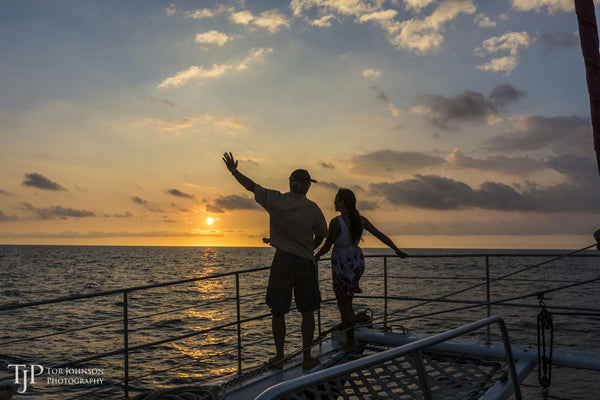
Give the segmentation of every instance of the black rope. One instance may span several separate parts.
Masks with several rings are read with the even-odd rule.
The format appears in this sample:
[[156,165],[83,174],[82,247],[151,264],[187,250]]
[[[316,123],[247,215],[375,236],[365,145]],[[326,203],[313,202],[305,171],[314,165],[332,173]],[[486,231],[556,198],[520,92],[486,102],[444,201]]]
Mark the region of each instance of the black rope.
[[[539,305],[540,303],[541,310],[537,317],[538,359],[538,381],[541,387],[541,392],[544,400],[547,400],[549,395],[549,388],[551,384],[552,361],[553,343],[553,338],[554,334],[552,314],[547,310],[541,295]],[[546,332],[549,333],[549,345],[547,349]]]

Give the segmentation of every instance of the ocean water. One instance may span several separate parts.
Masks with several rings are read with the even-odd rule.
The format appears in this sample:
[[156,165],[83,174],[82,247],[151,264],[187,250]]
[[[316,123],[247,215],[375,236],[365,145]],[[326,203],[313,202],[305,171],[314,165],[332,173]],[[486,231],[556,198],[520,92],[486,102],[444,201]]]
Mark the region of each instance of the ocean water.
[[[155,346],[133,350],[129,356],[130,395],[149,389],[203,383],[237,371],[236,276],[232,275],[217,278],[129,292],[127,296],[129,348],[157,341],[166,341]],[[117,247],[103,246],[0,246],[0,305],[32,302],[49,299],[101,292],[267,267],[273,255],[272,248]],[[8,365],[40,365],[45,369],[26,390],[47,399],[118,399],[123,395],[124,354],[113,354],[69,369],[60,365],[123,348],[123,312],[125,300],[122,292],[101,296],[0,312],[0,380],[15,380],[15,368]],[[418,258],[387,258],[389,296],[433,299],[482,283],[486,273],[484,254],[513,253],[515,257],[489,257],[489,271],[492,279],[536,265],[553,257],[530,258],[526,255],[541,251],[506,251],[420,249],[407,251]],[[551,262],[491,284],[491,301],[526,295],[600,277],[600,258],[578,257]],[[240,314],[242,319],[265,316],[242,324],[242,367],[249,368],[263,363],[273,351],[268,310],[264,302],[268,270],[239,274]],[[404,299],[390,300],[388,321],[394,330],[406,329],[424,334],[434,334],[486,317],[485,306],[431,315],[438,312],[465,306],[458,303],[441,303]],[[584,316],[582,310],[563,309],[564,315],[554,315],[554,348],[600,352],[600,319],[596,316]],[[513,301],[515,306],[492,306],[492,313],[504,317],[513,343],[536,345],[538,300],[534,295]],[[599,399],[600,373],[554,367],[552,373],[551,399]],[[549,293],[543,300],[547,306],[593,309],[600,313],[600,282],[595,282]],[[365,296],[381,296],[384,292],[382,257],[368,257],[366,272],[360,283]],[[299,320],[297,312],[289,313],[286,352],[300,348]],[[372,309],[377,323],[383,323],[383,300],[357,297],[355,309]],[[324,301],[321,310],[322,329],[328,329],[340,322],[334,301]],[[319,264],[322,298],[333,300],[328,260]],[[464,301],[486,301],[486,289],[484,285],[447,298]],[[535,369],[523,385],[524,399],[541,398]],[[393,254],[387,249],[365,249],[365,255]],[[468,257],[437,257],[437,255],[472,254]],[[174,343],[166,340],[183,335],[192,335]],[[498,332],[492,328],[492,340],[499,340]],[[485,332],[478,332],[472,338],[482,340]],[[557,255],[565,252],[544,252]]]

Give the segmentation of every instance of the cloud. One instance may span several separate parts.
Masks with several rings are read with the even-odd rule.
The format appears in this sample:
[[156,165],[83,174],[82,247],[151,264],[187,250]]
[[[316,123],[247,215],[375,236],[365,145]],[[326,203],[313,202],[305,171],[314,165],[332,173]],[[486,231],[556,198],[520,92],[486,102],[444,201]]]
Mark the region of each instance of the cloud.
[[289,27],[290,23],[287,17],[278,10],[274,9],[265,11],[255,16],[250,11],[246,10],[231,13],[228,19],[237,24],[262,28],[267,30],[272,33],[276,33],[281,27]]
[[504,72],[507,76],[518,66],[518,54],[521,48],[527,48],[533,41],[532,37],[526,32],[509,32],[503,35],[490,38],[482,42],[482,47],[475,49],[475,54],[481,57],[486,57],[494,53],[508,51],[509,55],[495,58],[486,63],[480,65],[475,68],[485,71]]
[[118,218],[129,218],[133,216],[133,214],[127,211],[128,212],[126,212],[122,214],[116,214],[108,215],[109,217]]
[[560,11],[569,12],[574,10],[574,4],[572,0],[512,0],[512,9],[519,11],[533,11],[539,13],[545,9],[550,14]]
[[13,195],[9,193],[2,189],[0,189],[0,195],[11,196]]
[[260,14],[252,20],[252,23],[257,26],[266,29],[272,33],[276,33],[281,27],[289,27],[290,24],[286,16],[277,10],[268,10],[270,11],[265,11]]
[[543,44],[546,48],[544,54],[549,54],[554,51],[557,51],[569,49],[575,47],[579,45],[579,39],[577,33],[571,33],[565,34],[560,37],[554,37],[550,32],[545,32],[537,38],[537,41]]
[[8,215],[4,214],[0,209],[0,222],[7,222],[18,221],[19,219],[17,216],[13,215]]
[[393,104],[389,99],[383,90],[376,86],[371,87],[377,94],[376,98],[386,106],[392,115],[392,116],[396,117],[399,115],[399,111],[397,110]]
[[528,183],[524,188],[518,187],[512,187],[502,183],[485,181],[478,189],[474,189],[465,183],[448,178],[432,175],[417,175],[415,178],[391,183],[370,184],[371,194],[381,196],[394,205],[434,210],[452,210],[476,208],[501,211],[540,212],[564,212],[568,211],[600,213],[600,204],[597,200],[600,195],[600,187],[567,183],[541,187],[533,183]]
[[195,118],[187,117],[180,120],[174,120],[170,118],[149,118],[144,121],[149,124],[158,129],[170,132],[177,132],[177,133],[183,129],[187,129],[192,127],[196,124],[197,120]]
[[336,184],[331,182],[319,181],[315,184],[315,185],[336,191],[340,189],[340,188],[341,187]]
[[165,104],[171,107],[175,107],[178,105],[177,104],[169,100],[165,99],[160,99],[152,97],[148,97],[140,96],[138,98],[140,101],[152,104],[160,103]]
[[206,8],[202,9],[192,10],[185,12],[185,18],[194,19],[214,18],[214,17],[227,14],[233,12],[233,8],[222,5],[218,5],[217,7],[210,9]]
[[497,26],[495,22],[490,20],[484,13],[481,13],[476,16],[474,23],[478,25],[480,27],[492,27]]
[[511,129],[507,134],[495,136],[484,144],[485,149],[499,151],[526,151],[539,150],[545,148],[553,149],[556,154],[584,154],[592,148],[592,142],[591,127],[589,119],[576,116],[566,116],[550,117],[527,115],[518,118],[514,123]]
[[[436,51],[444,41],[443,33],[445,29],[445,25],[462,14],[471,14],[477,11],[471,0],[451,0],[440,3],[430,15],[421,19],[416,18],[400,21],[396,18],[400,15],[407,15],[392,8],[384,8],[386,2],[380,1],[334,0],[293,0],[289,3],[295,17],[304,18],[309,24],[324,27],[329,27],[334,19],[342,20],[346,18],[352,18],[355,24],[371,23],[380,27],[386,34],[388,41],[398,49],[405,49],[421,53]],[[419,13],[429,5],[435,3],[435,0],[407,0],[406,9]],[[309,16],[312,10],[316,10],[316,17]]]
[[520,176],[528,175],[536,171],[542,170],[548,167],[545,163],[527,156],[523,157],[492,156],[486,159],[478,159],[466,156],[458,149],[454,149],[453,152],[446,157],[448,164],[457,168],[472,169],[484,171],[489,171],[512,174]]
[[215,231],[202,232],[198,231],[186,232],[160,231],[136,232],[129,232],[125,231],[115,232],[110,232],[92,231],[87,233],[83,233],[74,231],[66,231],[59,233],[44,233],[40,232],[36,233],[16,234],[4,233],[0,232],[0,237],[29,238],[54,238],[73,239],[84,238],[88,239],[93,238],[135,238],[139,237],[143,238],[154,237],[224,237],[223,233]]
[[194,196],[180,191],[177,189],[171,189],[167,190],[167,193],[173,196],[181,198],[193,199],[194,197]]
[[236,64],[215,64],[211,67],[206,68],[193,65],[186,69],[177,73],[171,77],[167,78],[156,87],[161,88],[177,87],[185,85],[192,81],[197,82],[201,84],[211,79],[216,79],[228,74],[238,71],[242,71],[249,68],[250,65],[263,61],[265,56],[273,51],[269,48],[253,49],[248,56],[240,62]]
[[156,87],[160,88],[177,87],[187,84],[191,80],[204,81],[202,80],[218,78],[223,75],[231,69],[232,65],[220,65],[214,64],[212,67],[208,68],[192,66],[185,70],[176,73],[175,75],[164,80]]
[[33,213],[37,218],[43,220],[60,219],[65,220],[69,218],[76,218],[95,217],[96,215],[94,212],[86,210],[81,210],[56,206],[48,208],[37,208],[28,203],[23,203],[20,208],[24,211]]
[[330,169],[335,169],[335,165],[333,163],[329,162],[322,162],[318,164],[323,168]]
[[264,61],[265,56],[269,54],[273,51],[271,48],[259,48],[261,49],[251,50],[250,54],[235,67],[235,70],[240,71],[247,69],[252,64]]
[[362,72],[362,76],[366,78],[379,78],[381,75],[380,71],[379,71],[375,69],[367,69]]
[[499,111],[511,103],[517,102],[525,93],[516,89],[507,83],[494,88],[488,97],[478,92],[467,90],[452,98],[450,98],[440,95],[425,95],[421,96],[417,99],[422,105],[413,109],[413,111],[422,114],[434,125],[442,129],[449,129],[448,123],[454,121],[485,121],[492,123],[498,120]]
[[545,162],[547,167],[566,175],[570,181],[578,184],[585,185],[597,186],[597,164],[595,159],[571,155],[562,155],[549,158]]
[[493,89],[489,96],[489,101],[498,108],[502,108],[506,106],[511,103],[518,102],[524,95],[525,97],[525,92],[519,90],[515,88],[509,84],[501,84]]
[[472,14],[477,10],[471,0],[450,0],[440,4],[431,15],[422,19],[415,18],[401,22],[394,21],[380,24],[386,31],[389,41],[398,48],[410,50],[419,53],[428,53],[438,50],[441,46],[444,40],[445,25],[462,14]]
[[377,203],[372,201],[359,201],[361,200],[357,201],[357,209],[361,211],[372,211],[378,209],[379,207]]
[[195,41],[196,43],[207,44],[211,44],[216,45],[221,47],[225,45],[231,38],[226,34],[222,33],[215,30],[211,30],[203,33],[196,34]]
[[188,117],[178,120],[174,120],[169,118],[148,118],[143,122],[157,129],[178,134],[185,129],[189,129],[202,124],[208,124],[220,128],[225,128],[231,130],[241,130],[249,128],[249,124],[237,117],[219,117],[206,114]]
[[466,156],[461,152],[455,149],[446,159],[449,164],[458,168],[472,169],[484,171],[489,171],[512,174],[519,176],[528,175],[534,172],[548,168],[543,162],[527,156],[521,157],[491,156],[486,159],[478,159]]
[[381,24],[386,24],[393,20],[398,13],[396,10],[389,9],[385,10],[377,11],[366,14],[361,15],[357,20],[362,23],[369,22],[377,22]]
[[351,166],[349,172],[358,175],[380,177],[378,176],[409,172],[425,168],[444,164],[447,162],[442,158],[415,152],[402,152],[390,150],[381,150],[370,153],[353,156],[349,161]]
[[177,12],[175,4],[171,4],[170,6],[165,8],[165,11],[168,16],[172,16]]
[[137,196],[132,196],[131,198],[134,203],[142,205],[147,205],[148,203],[147,201]]
[[406,10],[413,10],[417,12],[419,12],[424,8],[425,8],[436,1],[437,0],[404,0]]
[[589,214],[580,214],[556,215],[561,218],[568,218],[570,224],[556,224],[554,220],[545,214],[527,213],[506,214],[501,218],[488,219],[474,216],[468,219],[460,218],[444,222],[438,220],[432,221],[427,221],[388,223],[386,230],[389,234],[412,235],[516,235],[554,235],[558,234],[571,235],[588,235],[597,228],[589,218]]
[[132,196],[131,199],[135,204],[141,205],[149,211],[154,212],[160,213],[164,213],[164,211],[163,210],[152,205],[147,201],[137,196]]
[[228,210],[255,210],[259,209],[258,204],[252,198],[235,195],[231,195],[227,196],[221,196],[213,200],[212,204],[205,204],[207,211],[211,212],[222,213]]
[[349,0],[292,0],[290,6],[295,16],[301,16],[312,8],[317,8],[319,13],[323,13],[325,10],[346,16],[353,16],[357,17],[363,14],[374,11],[375,8],[363,1]]
[[311,25],[324,28],[327,27],[331,27],[332,25],[331,20],[332,20],[336,19],[334,15],[329,14],[321,17],[310,22]]
[[25,175],[26,179],[22,182],[22,186],[32,187],[43,190],[58,191],[66,191],[68,190],[57,183],[52,181],[40,174],[36,173],[30,173]]
[[248,25],[254,18],[254,17],[251,12],[247,11],[241,11],[239,12],[233,13],[230,15],[230,19],[235,23],[244,25]]
[[213,125],[221,127],[236,129],[246,129],[248,128],[248,124],[241,120],[237,118],[233,117],[229,118],[218,119],[213,122]]

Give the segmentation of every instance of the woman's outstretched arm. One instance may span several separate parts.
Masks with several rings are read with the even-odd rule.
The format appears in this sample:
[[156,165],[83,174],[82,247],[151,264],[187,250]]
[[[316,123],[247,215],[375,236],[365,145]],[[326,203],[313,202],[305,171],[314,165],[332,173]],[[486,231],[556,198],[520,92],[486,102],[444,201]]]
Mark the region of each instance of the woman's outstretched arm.
[[407,254],[398,248],[389,237],[377,229],[375,226],[371,224],[369,220],[363,216],[361,216],[363,223],[364,228],[382,242],[394,250],[397,255],[403,258],[407,256]]
[[333,218],[330,222],[329,227],[329,232],[324,244],[315,255],[315,261],[319,261],[320,257],[328,253],[335,241],[340,234],[341,230],[339,222],[337,218]]

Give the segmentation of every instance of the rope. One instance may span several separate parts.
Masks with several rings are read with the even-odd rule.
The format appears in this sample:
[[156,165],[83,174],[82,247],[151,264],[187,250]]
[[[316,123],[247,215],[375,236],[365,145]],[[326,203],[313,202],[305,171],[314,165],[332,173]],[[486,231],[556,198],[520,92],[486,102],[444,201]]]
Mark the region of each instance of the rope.
[[132,400],[224,400],[226,394],[225,389],[221,386],[215,385],[217,386],[186,386],[170,389],[164,389],[156,391],[143,393],[133,397]]
[[[538,381],[541,387],[541,392],[544,400],[547,400],[549,395],[549,388],[551,384],[553,341],[554,332],[552,314],[547,310],[542,297],[539,302],[541,310],[537,317],[538,365]],[[547,352],[546,341],[546,331],[549,332],[549,349]]]

